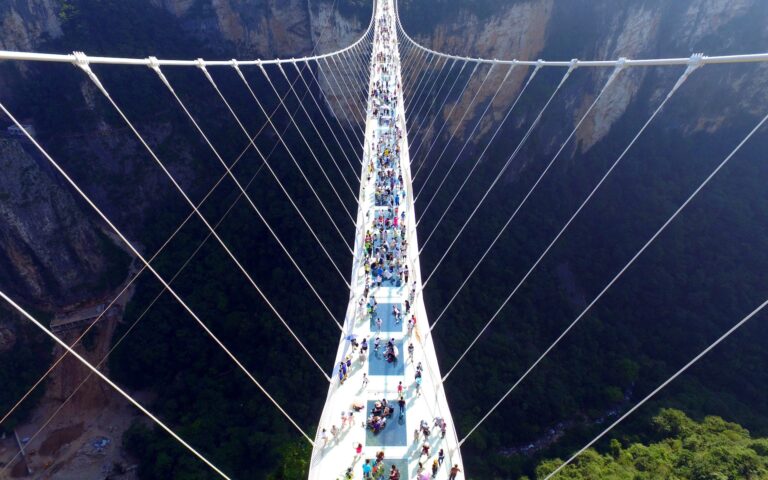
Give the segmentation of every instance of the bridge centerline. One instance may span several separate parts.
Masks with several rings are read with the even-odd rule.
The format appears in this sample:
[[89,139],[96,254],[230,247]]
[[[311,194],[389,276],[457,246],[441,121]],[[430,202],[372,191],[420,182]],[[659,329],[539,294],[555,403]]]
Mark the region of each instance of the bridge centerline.
[[[395,13],[392,0],[380,0],[375,7],[363,157],[350,298],[324,409],[318,427],[309,472],[309,479],[361,478],[366,460],[373,469],[377,456],[382,456],[386,479],[396,470],[396,478],[414,478],[420,471],[431,476],[433,462],[439,462],[436,479],[448,479],[453,465],[462,465],[457,436],[441,382],[441,378],[422,295],[414,295],[421,287],[412,185]],[[399,404],[401,398],[405,408],[401,416]],[[355,453],[357,444],[362,446],[360,454]],[[391,409],[385,411],[384,401]]]

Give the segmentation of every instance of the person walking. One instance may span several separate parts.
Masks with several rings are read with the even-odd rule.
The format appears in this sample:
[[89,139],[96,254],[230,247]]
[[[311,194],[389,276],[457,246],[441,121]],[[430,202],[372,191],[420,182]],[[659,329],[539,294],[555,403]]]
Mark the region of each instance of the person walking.
[[[362,457],[362,453],[363,447],[361,443],[360,444],[359,442],[355,448],[355,462],[358,460]],[[441,451],[442,453],[442,448]]]
[[372,467],[370,463],[370,460],[366,459],[365,462],[362,467],[363,474],[363,478],[366,479],[371,479]]
[[399,398],[398,402],[399,410],[399,415],[401,419],[404,417],[406,406],[406,402],[403,397],[402,394]]
[[436,478],[439,468],[439,464],[437,459],[436,458],[433,462],[432,467],[432,478]]
[[399,381],[397,388],[397,392],[398,396],[402,396],[403,390],[403,388],[402,381]]
[[437,415],[434,419],[433,424],[435,428],[440,427],[443,421],[442,417],[438,416]]
[[412,342],[410,342],[408,348],[408,353],[410,362],[413,363],[414,358],[413,357],[415,347],[414,346]]
[[367,385],[369,380],[367,374],[365,373],[363,373],[362,386],[363,389],[366,388]]
[[456,480],[458,473],[462,471],[461,470],[458,465],[459,464],[455,464],[451,469],[450,471],[449,480]]
[[442,448],[439,450],[438,457],[438,465],[441,466],[445,458],[444,450]]
[[329,436],[327,431],[326,429],[322,429],[322,431],[320,437],[323,442],[323,447],[326,447],[329,440]]
[[401,478],[400,472],[396,466],[397,465],[392,465],[390,472],[389,479],[390,480],[400,480]]

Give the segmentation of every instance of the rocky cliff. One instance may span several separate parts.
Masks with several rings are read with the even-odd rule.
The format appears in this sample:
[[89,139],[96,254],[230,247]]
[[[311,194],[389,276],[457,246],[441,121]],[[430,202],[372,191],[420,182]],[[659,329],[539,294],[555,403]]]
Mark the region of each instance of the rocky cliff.
[[[689,0],[673,3],[654,0],[639,2],[586,1],[556,2],[548,0],[506,2],[480,1],[442,10],[438,23],[426,21],[425,6],[404,0],[401,7],[404,25],[420,43],[439,51],[488,58],[532,60],[539,58],[563,60],[574,58],[588,59],[643,58],[666,56],[688,56],[697,51],[711,55],[763,51],[768,43],[768,29],[756,19],[768,16],[768,3],[758,0]],[[766,66],[762,65],[736,72],[721,70],[712,74],[706,83],[719,86],[724,97],[733,99],[718,118],[691,118],[685,129],[690,134],[702,129],[712,131],[730,114],[740,111],[755,113],[754,106],[766,98]],[[639,69],[633,73],[620,76],[577,135],[583,152],[605,137],[612,127],[625,113],[644,85],[653,88],[648,84],[650,69]],[[611,72],[594,70],[589,81],[582,85],[579,98],[572,98],[573,126]],[[529,71],[514,72],[495,104],[497,110],[504,110],[514,98]],[[493,88],[484,88],[473,107],[476,114],[493,92]],[[481,82],[474,81],[461,101],[466,108]],[[498,73],[496,81],[489,79],[488,84],[495,86],[502,77]],[[650,81],[659,83],[659,75],[652,75]],[[487,121],[482,130],[487,131],[493,121]],[[677,72],[668,71],[661,75],[676,76]],[[458,116],[448,121],[458,122]],[[447,117],[447,107],[442,116]]]
[[47,169],[42,168],[17,140],[0,140],[0,168],[3,172],[0,182],[0,261],[3,285],[26,299],[50,306],[66,304],[104,291],[98,282],[104,279],[108,265],[104,244],[108,242],[105,235],[97,230],[68,191],[52,178]]
[[[2,226],[0,246],[3,284],[16,285],[16,292],[41,307],[49,308],[91,300],[104,293],[95,284],[107,274],[103,235],[92,212],[77,201],[37,156],[36,150],[22,141],[9,139],[0,144],[0,161],[6,174],[0,180]],[[160,172],[137,160],[143,153],[131,133],[118,124],[108,123],[100,95],[84,76],[74,77],[73,72],[65,71],[64,82],[54,86],[46,83],[51,70],[22,62],[5,63],[0,73],[0,87],[7,92],[23,92],[23,95],[2,95],[13,111],[35,125],[42,144],[56,152],[57,159],[69,164],[92,196],[130,235],[141,229],[151,205],[169,191]],[[144,18],[130,19],[131,49],[150,55],[160,42],[158,34],[187,37],[170,39],[170,43],[204,44],[209,56],[228,58],[270,58],[302,55],[333,50],[353,42],[368,26],[370,6],[363,4],[340,11],[335,2],[295,0],[286,1],[268,0],[139,0],[147,3],[139,11],[148,16],[172,22],[164,32],[141,31]],[[117,31],[99,31],[104,27],[84,13],[96,5],[87,0],[11,0],[0,5],[0,49],[47,52],[75,48],[76,42],[120,36]],[[164,159],[174,164],[174,173],[186,188],[192,188],[194,147],[170,137],[178,132],[167,113],[150,112],[151,120],[142,126],[154,145],[167,145],[176,155]],[[63,119],[72,114],[62,110],[76,109],[81,113],[77,122],[54,126],[47,108],[58,110],[54,117]],[[103,179],[133,178],[132,183],[112,182],[106,186]],[[190,51],[185,56],[192,59],[201,53]],[[110,272],[118,279],[126,272]],[[11,124],[3,118],[2,129]],[[43,100],[40,93],[53,98]],[[133,202],[121,201],[132,196]],[[153,88],[160,84],[146,83]]]
[[61,27],[57,14],[60,2],[53,0],[7,0],[0,5],[0,48],[7,50],[18,50],[29,51],[34,50],[39,43],[47,38],[56,38],[62,34]]
[[252,58],[257,55],[265,58],[299,56],[312,51],[316,43],[318,52],[330,51],[349,44],[367,25],[367,18],[349,17],[342,14],[329,2],[317,2],[302,0],[247,0],[243,1],[223,0],[200,1],[190,0],[152,0],[153,4],[169,11],[182,22],[189,31],[199,38],[217,45],[228,54],[240,58]]

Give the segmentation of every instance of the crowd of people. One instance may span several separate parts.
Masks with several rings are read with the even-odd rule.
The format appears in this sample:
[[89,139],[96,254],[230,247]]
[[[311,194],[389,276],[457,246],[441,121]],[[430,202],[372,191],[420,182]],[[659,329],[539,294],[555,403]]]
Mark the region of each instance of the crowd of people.
[[[384,451],[378,451],[374,460],[365,460],[362,467],[364,479],[387,480],[401,480],[401,473],[397,466],[393,464],[388,468],[386,464]],[[353,478],[352,467],[347,472],[347,479],[352,480]]]
[[370,429],[377,435],[386,426],[388,419],[392,417],[394,410],[385,397],[381,400],[375,402],[369,414],[366,425]]
[[[412,279],[408,261],[408,230],[406,209],[408,193],[401,163],[401,148],[404,133],[397,117],[399,103],[402,99],[402,89],[397,76],[394,15],[389,2],[379,5],[385,11],[376,20],[377,32],[373,55],[376,80],[371,84],[370,99],[370,113],[375,123],[366,151],[363,194],[373,200],[371,208],[366,212],[363,245],[364,292],[357,305],[359,313],[356,317],[370,322],[374,334],[358,343],[354,335],[349,338],[353,351],[339,365],[340,384],[345,382],[352,367],[352,356],[359,347],[361,364],[365,362],[370,345],[377,358],[396,363],[401,355],[395,338],[383,337],[376,296],[385,287],[409,289],[409,294],[402,304],[393,304],[391,313],[396,325],[407,324],[407,338],[412,336],[416,326],[416,316],[411,309],[415,300],[416,284]],[[448,427],[443,419],[437,416],[432,423],[422,420],[415,434],[415,453],[418,457],[417,479],[435,478],[442,467],[446,457],[444,448],[432,452],[432,444],[441,446]],[[385,397],[375,401],[361,424],[374,435],[380,434],[392,420],[403,423],[407,404],[405,388],[401,380],[397,386],[397,402],[391,401]],[[408,472],[401,473],[397,465],[386,465],[384,451],[378,451],[375,457],[363,460],[363,443],[356,443],[354,464],[346,472],[346,480],[356,479],[355,473],[361,471],[364,480],[397,480],[409,478]],[[333,426],[330,433],[323,429],[321,436],[326,445],[330,439],[335,439],[353,424],[354,412],[361,412],[365,407],[361,401],[352,401],[351,410],[342,412],[341,430]],[[424,372],[421,362],[414,364],[414,343],[410,340],[407,344],[408,361],[415,366],[414,393],[417,398],[421,393],[421,383]],[[454,479],[460,471],[459,465],[449,466],[449,478]],[[363,372],[362,389],[366,389],[369,377]],[[431,472],[424,468],[431,463]],[[355,465],[362,460],[361,468]]]

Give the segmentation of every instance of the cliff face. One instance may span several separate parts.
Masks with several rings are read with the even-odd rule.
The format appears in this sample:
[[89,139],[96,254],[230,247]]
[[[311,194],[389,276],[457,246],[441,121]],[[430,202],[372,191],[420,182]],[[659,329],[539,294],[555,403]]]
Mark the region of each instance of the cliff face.
[[[335,2],[291,0],[146,0],[150,8],[160,8],[172,14],[186,30],[198,38],[213,45],[227,55],[238,58],[288,56],[297,56],[312,50],[320,35],[324,37],[317,47],[320,52],[328,51],[347,44],[367,26],[368,18],[359,19],[356,15],[346,16],[333,7]],[[60,0],[9,0],[0,4],[0,48],[8,50],[34,51],[45,39],[58,38],[62,35],[60,12],[67,9]],[[137,19],[137,29],[141,25]]]
[[[24,141],[9,138],[0,144],[0,160],[4,174],[0,180],[0,262],[3,266],[0,280],[32,303],[47,310],[91,300],[104,294],[96,284],[106,274],[107,262],[100,225],[90,208],[75,200],[68,188],[63,188],[57,173],[49,170],[34,148]],[[146,15],[164,14],[177,23],[167,32],[184,32],[222,58],[263,58],[299,56],[310,53],[316,43],[318,52],[330,51],[353,42],[368,25],[369,18],[358,11],[341,13],[336,2],[295,0],[135,0],[146,2]],[[86,169],[79,160],[72,165],[83,187],[121,228],[141,243],[139,232],[152,206],[169,190],[162,172],[141,160],[144,152],[129,131],[107,124],[100,94],[83,75],[71,89],[62,85],[54,95],[56,101],[65,96],[67,108],[79,109],[78,122],[66,126],[64,135],[53,125],[41,126],[45,105],[26,105],[16,96],[3,96],[14,112],[34,124],[42,144],[53,150],[58,161],[81,159],[90,165]],[[11,0],[0,3],[0,49],[39,51],[71,44],[67,20],[91,7],[88,0]],[[168,138],[177,131],[167,112],[161,112],[142,128],[154,146],[168,144],[175,154],[164,159],[185,188],[191,188],[196,147]],[[0,71],[0,89],[7,92],[24,91],[28,85],[45,85],[50,74],[22,61],[5,64]],[[156,40],[151,33],[144,35],[141,18],[135,18],[130,29],[133,46],[149,55]],[[113,35],[87,20],[79,20],[98,37]],[[131,183],[101,180],[131,178]],[[0,126],[4,130],[10,123],[4,118]],[[201,53],[190,51],[186,57],[193,58]],[[112,272],[117,279],[126,272]],[[121,201],[133,196],[134,202]],[[345,90],[331,95],[346,95]]]
[[46,38],[55,38],[61,35],[61,27],[57,16],[58,8],[58,2],[54,0],[9,0],[0,4],[0,49],[11,50],[32,50],[42,40]]
[[[759,21],[768,15],[768,3],[758,0],[687,0],[672,3],[659,0],[632,2],[586,1],[520,0],[509,2],[476,1],[471,8],[453,0],[442,0],[429,5],[403,1],[401,7],[405,27],[418,41],[437,50],[492,58],[547,59],[685,56],[697,50],[712,54],[742,52],[748,46],[768,45],[768,29]],[[225,58],[296,56],[311,52],[316,44],[319,52],[329,51],[353,42],[367,26],[367,4],[342,14],[336,2],[293,0],[146,0],[147,8],[167,11],[183,30]],[[36,182],[46,183],[48,197],[30,195],[11,185],[1,207],[7,221],[0,253],[7,264],[7,279],[18,279],[33,296],[83,283],[103,270],[103,262],[98,259],[90,213],[71,213],[78,217],[66,218],[66,209],[81,210],[78,202],[53,202],[55,196],[70,197],[46,171],[38,171],[35,178],[27,177],[28,187]],[[716,113],[701,113],[682,120],[681,131],[690,135],[700,131],[716,132],[736,111],[754,115],[768,95],[768,65],[709,75],[703,83],[716,86],[722,95],[723,108]],[[64,4],[56,0],[9,0],[0,5],[0,49],[35,50],[49,40],[63,37]],[[621,74],[577,134],[576,141],[583,153],[601,141],[625,115],[644,87],[653,91],[651,99],[665,94],[661,85],[673,81],[678,72],[651,73],[647,68]],[[82,131],[100,131],[103,135],[86,143],[72,141],[62,149],[75,156],[95,151],[103,174],[112,176],[131,173],[144,191],[152,192],[158,184],[157,172],[131,166],[138,147],[125,132],[116,133],[100,124],[82,125]],[[492,95],[506,70],[498,67],[489,75],[485,88],[479,89],[488,70],[482,68],[455,106],[449,102],[441,113],[451,132],[466,113],[466,119],[456,133],[461,139]],[[569,90],[563,103],[567,105],[556,128],[574,126],[611,72],[593,70],[577,89]],[[511,74],[479,129],[478,139],[495,127],[516,97],[531,70],[517,67]],[[321,73],[319,77],[336,114],[350,116],[348,85],[360,84],[352,72],[337,72],[337,79]],[[37,217],[60,220],[73,229],[62,236],[72,242],[58,251],[51,232],[35,224]],[[7,141],[0,152],[0,161],[17,168],[27,153]],[[95,112],[94,91],[83,78],[80,87],[80,101]],[[22,86],[15,74],[0,76],[0,86],[9,91]],[[537,111],[523,108],[513,119],[514,126],[524,125]],[[140,215],[153,199],[150,193],[144,202],[134,203],[125,216]],[[178,174],[192,176],[192,171],[182,169],[183,160],[194,157],[190,149],[179,153]],[[94,193],[109,204],[109,188],[92,184]],[[162,138],[172,127],[161,118],[153,129]],[[34,81],[23,62],[17,64],[25,81]],[[476,5],[492,6],[483,14]]]
[[360,19],[344,17],[330,2],[308,2],[304,0],[246,0],[242,1],[226,0],[152,0],[154,5],[164,8],[178,18],[190,32],[202,40],[216,44],[230,55],[235,51],[238,58],[248,58],[259,56],[265,58],[298,56],[310,52],[320,36],[324,36],[316,48],[320,52],[331,51],[340,46],[349,44],[367,25],[367,17],[361,26]]
[[[448,0],[436,2],[446,6],[438,23],[426,21],[424,9],[413,2],[402,1],[401,14],[406,30],[421,43],[439,51],[489,58],[532,60],[539,58],[563,60],[574,58],[589,59],[642,58],[665,56],[685,56],[701,51],[711,55],[757,51],[768,42],[768,29],[754,19],[768,16],[768,4],[759,0],[688,0],[675,3],[651,0],[641,2],[581,1],[556,3],[549,0],[516,1],[502,6],[499,2],[481,1],[470,7]],[[650,69],[639,69],[619,77],[577,134],[577,140],[583,152],[598,143],[624,115],[643,87],[659,89],[659,79],[679,75],[671,71],[649,77]],[[714,73],[705,83],[718,86],[724,98],[732,98],[719,118],[693,118],[682,128],[690,134],[702,129],[714,132],[728,114],[744,110],[754,114],[755,99],[766,99],[765,66],[756,66],[750,71]],[[611,72],[594,70],[577,94],[566,100],[572,106],[566,114],[571,117],[573,127]],[[485,120],[480,132],[487,132],[518,93],[529,71],[517,68],[494,104],[494,119]],[[480,80],[471,82],[456,111],[463,111],[479,87]],[[476,114],[493,93],[494,88],[483,88],[472,109]],[[460,117],[448,118],[451,103],[441,114],[449,123],[456,124]],[[498,74],[495,80],[489,79],[488,86],[496,86],[502,75]]]
[[106,267],[102,239],[75,202],[71,195],[49,176],[23,148],[21,142],[14,140],[0,140],[0,168],[3,172],[0,182],[2,197],[0,204],[0,260],[3,285],[11,286],[16,293],[41,302],[55,305],[78,300],[80,296],[88,296],[98,289],[97,282],[104,275]]

